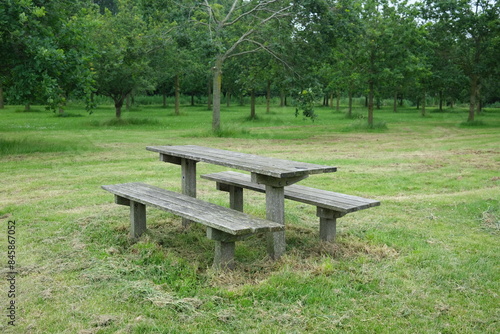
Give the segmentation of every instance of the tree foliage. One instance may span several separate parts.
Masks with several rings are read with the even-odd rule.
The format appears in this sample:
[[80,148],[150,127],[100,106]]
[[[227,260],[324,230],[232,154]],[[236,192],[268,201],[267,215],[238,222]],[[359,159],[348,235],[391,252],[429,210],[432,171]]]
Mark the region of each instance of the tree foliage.
[[[438,96],[442,107],[443,102],[468,101],[470,106],[468,119],[472,121],[484,102],[500,101],[500,85],[497,79],[500,72],[500,4],[487,0],[423,0],[419,2],[388,0],[309,0],[290,2],[275,0],[157,0],[80,0],[74,1],[52,0],[3,0],[0,4],[0,108],[4,91],[9,103],[41,103],[54,110],[62,108],[68,98],[85,99],[90,109],[92,92],[113,98],[118,118],[126,97],[139,92],[153,92],[176,95],[175,111],[179,114],[179,98],[181,91],[192,96],[206,94],[208,80],[213,93],[212,130],[220,130],[220,105],[223,92],[229,102],[231,94],[255,96],[265,94],[269,105],[271,93],[280,95],[284,105],[286,95],[292,95],[305,117],[315,118],[314,103],[323,96],[325,101],[334,96],[348,96],[350,112],[353,96],[367,96],[368,124],[373,124],[374,110],[382,99],[393,98],[395,113],[400,99],[406,98],[415,101],[425,115],[425,96]],[[315,88],[306,95],[291,93],[308,91],[309,87]],[[251,116],[255,117],[255,106],[251,105]]]
[[93,9],[87,1],[64,2],[58,1],[7,0],[0,3],[0,57],[2,64],[0,71],[0,83],[5,87],[10,103],[21,103],[28,104],[36,102],[40,102],[54,110],[63,106],[69,95],[84,96],[89,96],[92,85],[92,74],[89,66],[93,55],[91,46],[92,42],[88,37],[92,26],[86,19]]

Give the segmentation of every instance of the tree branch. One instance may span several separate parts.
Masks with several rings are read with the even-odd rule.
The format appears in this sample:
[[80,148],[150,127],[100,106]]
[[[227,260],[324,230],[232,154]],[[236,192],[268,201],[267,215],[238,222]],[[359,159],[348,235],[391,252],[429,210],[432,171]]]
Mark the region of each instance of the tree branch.
[[231,8],[226,16],[223,21],[223,23],[227,22],[229,19],[231,15],[234,11],[238,2],[240,1],[238,0],[234,0],[233,4],[232,4]]
[[[224,53],[223,58],[224,59],[228,58],[235,49],[236,49],[244,40],[251,41],[246,38],[255,32],[255,28],[251,28],[253,29],[250,29],[239,38],[228,50]],[[265,24],[272,19],[278,16],[282,12],[287,10],[293,6],[290,5],[278,11],[274,12],[273,13],[273,14],[266,18],[261,20],[256,26],[261,26]],[[271,3],[276,1],[278,0],[272,0],[274,1],[270,1],[266,2],[266,4]]]
[[[278,0],[272,0],[262,3],[260,3],[256,6],[248,11],[240,15],[232,21],[230,22],[226,22],[229,17],[229,13],[228,15],[224,21],[224,26],[229,26],[234,24],[241,20],[243,18],[257,11],[261,10],[261,8],[265,8],[268,5],[280,1]],[[280,13],[288,9],[293,6],[290,5],[277,11],[272,12],[273,14],[266,19],[261,22],[266,22],[270,19],[276,16]],[[231,13],[233,10],[232,8]]]
[[[273,51],[261,43],[257,41],[249,39],[245,39],[247,42],[255,44],[259,47],[255,49],[252,52],[256,52],[259,50],[263,50],[265,51],[283,64],[290,70],[294,72],[295,74],[295,72],[291,66],[283,59]],[[247,53],[251,53],[251,52],[247,52]]]
[[215,16],[212,8],[208,2],[208,0],[205,0],[204,3],[204,4],[207,8],[208,13],[210,18],[209,23],[212,19],[217,25],[219,25],[219,21],[217,20]]
[[234,50],[249,36],[255,32],[255,29],[250,29],[244,34],[227,50],[222,57],[223,60],[229,57]]
[[239,56],[247,54],[256,53],[264,49],[261,47],[259,47],[252,50],[243,51],[241,52],[232,54],[227,57],[228,58],[236,57]]

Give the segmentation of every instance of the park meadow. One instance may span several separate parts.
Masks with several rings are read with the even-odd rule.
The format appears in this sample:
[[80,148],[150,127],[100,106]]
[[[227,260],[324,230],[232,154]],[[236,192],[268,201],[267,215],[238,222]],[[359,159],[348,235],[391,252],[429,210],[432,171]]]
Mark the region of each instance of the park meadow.
[[[91,115],[79,104],[69,104],[62,115],[34,105],[28,113],[23,106],[8,106],[0,110],[0,174],[2,182],[0,201],[0,248],[2,279],[0,283],[0,331],[6,333],[441,333],[500,333],[500,108],[485,108],[473,124],[467,122],[468,109],[458,106],[439,111],[429,106],[424,117],[415,107],[401,107],[396,114],[388,104],[375,112],[375,128],[366,128],[365,109],[358,105],[350,118],[345,116],[345,103],[339,109],[317,106],[315,121],[295,115],[295,108],[272,106],[269,113],[262,104],[257,105],[257,118],[249,118],[249,106],[221,106],[221,131],[214,133],[211,128],[211,113],[206,106],[182,105],[178,116],[168,107],[143,103],[124,110],[120,120],[115,119],[113,104],[101,104]],[[148,207],[148,232],[134,243],[129,238],[129,209],[115,204],[112,195],[101,189],[101,185],[130,182],[142,182],[180,192],[180,167],[158,161],[157,155],[146,150],[147,145],[198,145],[338,167],[337,173],[312,175],[299,184],[379,200],[382,205],[339,218],[336,243],[320,243],[315,207],[286,200],[287,242],[286,254],[276,262],[266,258],[265,236],[257,235],[236,244],[236,268],[227,272],[212,269],[213,241],[206,239],[204,227],[194,224],[184,231],[179,217]],[[212,182],[198,178],[198,198],[228,207],[227,193],[218,192]],[[265,196],[251,191],[245,192],[245,212],[265,218]],[[225,170],[222,166],[198,163],[198,175]],[[14,321],[8,317],[10,302],[15,301]],[[3,279],[15,271],[15,284]],[[15,294],[7,297],[14,286]]]

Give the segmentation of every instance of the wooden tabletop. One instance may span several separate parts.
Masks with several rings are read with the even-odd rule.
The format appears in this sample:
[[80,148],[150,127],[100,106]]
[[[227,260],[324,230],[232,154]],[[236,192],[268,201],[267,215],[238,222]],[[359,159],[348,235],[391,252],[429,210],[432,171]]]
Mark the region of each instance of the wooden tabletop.
[[225,166],[231,168],[239,169],[258,174],[279,178],[286,178],[312,174],[336,172],[336,167],[280,159],[250,154],[212,148],[193,145],[181,145],[179,146],[148,146],[147,150],[160,153],[160,155],[164,155]]

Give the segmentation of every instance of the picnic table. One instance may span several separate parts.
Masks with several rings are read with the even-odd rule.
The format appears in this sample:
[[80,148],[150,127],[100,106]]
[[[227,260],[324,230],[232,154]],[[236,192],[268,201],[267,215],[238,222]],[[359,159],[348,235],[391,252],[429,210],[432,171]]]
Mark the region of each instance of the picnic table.
[[[262,156],[194,145],[181,145],[179,146],[148,146],[147,150],[159,153],[160,161],[181,165],[182,175],[182,193],[192,197],[196,197],[196,163],[203,162],[251,172],[251,181],[265,186],[266,204],[266,219],[284,225],[285,221],[284,205],[285,195],[285,187],[296,183],[306,178],[312,174],[336,172],[337,167],[287,160]],[[285,231],[269,232],[268,243],[268,254],[273,258],[278,258],[285,252]],[[183,223],[188,224],[189,220],[183,217]],[[237,193],[230,198],[239,198]],[[235,188],[235,191],[242,191],[242,188]]]

